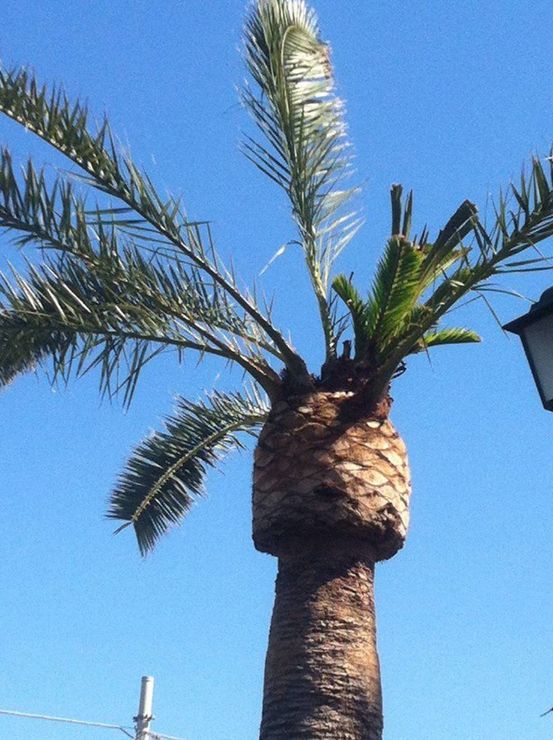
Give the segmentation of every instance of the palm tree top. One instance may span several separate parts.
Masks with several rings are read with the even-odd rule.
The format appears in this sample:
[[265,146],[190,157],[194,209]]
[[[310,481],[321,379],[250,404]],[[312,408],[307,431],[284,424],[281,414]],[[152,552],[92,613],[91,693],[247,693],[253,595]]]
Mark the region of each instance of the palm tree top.
[[192,352],[199,359],[211,355],[239,366],[254,385],[239,393],[214,395],[198,403],[181,400],[165,429],[138,446],[116,486],[109,515],[134,525],[143,552],[152,546],[160,534],[185,513],[200,489],[205,471],[228,449],[241,445],[239,432],[255,432],[268,414],[270,403],[285,395],[340,388],[354,391],[367,415],[386,396],[392,379],[403,370],[406,357],[444,344],[475,342],[480,338],[470,329],[442,326],[443,319],[470,293],[483,296],[495,275],[545,268],[537,244],[553,234],[553,176],[551,165],[534,158],[530,171],[498,196],[492,226],[484,226],[474,205],[465,200],[437,234],[413,233],[413,195],[395,184],[391,189],[391,229],[371,286],[358,286],[350,275],[333,273],[334,260],[360,231],[361,223],[355,204],[359,191],[353,181],[353,150],[347,135],[344,105],[336,91],[329,47],[322,39],[316,16],[304,0],[256,0],[251,6],[244,31],[244,55],[250,77],[241,97],[255,124],[258,134],[244,137],[243,153],[286,193],[321,321],[325,361],[322,369],[309,369],[284,330],[275,325],[268,302],[258,299],[255,285],[247,289],[216,251],[210,225],[190,219],[180,199],[162,197],[147,174],[118,143],[106,118],[95,126],[85,104],[71,102],[61,88],[42,86],[27,69],[0,69],[0,111],[60,151],[74,165],[73,173],[52,178],[30,161],[18,168],[7,148],[0,150],[0,226],[19,247],[37,244],[39,257],[21,270],[10,267],[0,276],[0,383],[7,384],[18,374],[40,366],[62,381],[96,370],[102,394],[130,403],[143,367],[163,352],[173,351],[179,361]]

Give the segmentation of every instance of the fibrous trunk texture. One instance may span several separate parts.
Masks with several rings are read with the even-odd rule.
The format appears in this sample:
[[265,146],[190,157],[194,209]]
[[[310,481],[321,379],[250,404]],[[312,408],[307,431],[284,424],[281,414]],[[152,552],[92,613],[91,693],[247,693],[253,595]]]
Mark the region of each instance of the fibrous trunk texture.
[[280,558],[275,602],[266,667],[261,740],[293,740],[297,738],[348,740],[380,740],[382,733],[381,691],[375,637],[373,590],[374,562],[392,557],[402,546],[407,532],[410,483],[405,447],[387,417],[363,413],[351,392],[316,392],[306,396],[294,397],[276,403],[260,436],[255,455],[253,503],[253,535],[256,548]]
[[374,563],[360,552],[347,552],[347,542],[337,547],[321,541],[305,543],[304,552],[279,558],[275,605],[272,619],[266,664],[263,713],[260,736],[261,740],[293,740],[302,738],[336,740],[380,740],[382,736],[382,712],[379,661],[376,646],[373,587]]

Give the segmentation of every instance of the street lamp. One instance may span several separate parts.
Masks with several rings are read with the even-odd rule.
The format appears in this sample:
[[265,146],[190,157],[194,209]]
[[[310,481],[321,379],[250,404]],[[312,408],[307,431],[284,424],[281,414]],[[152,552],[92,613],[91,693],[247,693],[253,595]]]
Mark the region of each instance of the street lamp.
[[520,336],[537,387],[544,407],[549,411],[553,411],[553,286],[544,292],[538,302],[534,304],[528,313],[506,324],[504,329]]

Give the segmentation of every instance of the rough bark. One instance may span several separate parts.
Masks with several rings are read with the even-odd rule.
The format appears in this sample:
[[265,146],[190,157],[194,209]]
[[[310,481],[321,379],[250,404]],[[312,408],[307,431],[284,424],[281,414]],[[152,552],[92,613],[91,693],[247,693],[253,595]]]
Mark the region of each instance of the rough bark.
[[253,502],[253,537],[257,549],[279,557],[279,570],[266,665],[263,714],[261,740],[329,739],[340,740],[379,740],[382,736],[381,688],[376,645],[373,591],[374,562],[392,557],[403,544],[408,526],[410,483],[405,447],[385,414],[366,415],[358,406],[352,393],[325,391],[277,402],[260,436],[255,455]]
[[277,403],[260,435],[254,461],[253,536],[257,549],[277,556],[290,537],[325,532],[362,539],[371,543],[377,560],[389,558],[403,545],[408,527],[410,483],[405,446],[387,418],[365,417],[356,406],[353,394],[345,392],[319,392]]
[[369,556],[361,551],[351,551],[351,543],[332,543],[322,541],[305,543],[303,552],[280,556],[265,675],[264,703],[260,740],[293,740],[302,738],[336,740],[379,740],[382,736],[382,714],[379,664],[376,643],[373,588],[374,565]]

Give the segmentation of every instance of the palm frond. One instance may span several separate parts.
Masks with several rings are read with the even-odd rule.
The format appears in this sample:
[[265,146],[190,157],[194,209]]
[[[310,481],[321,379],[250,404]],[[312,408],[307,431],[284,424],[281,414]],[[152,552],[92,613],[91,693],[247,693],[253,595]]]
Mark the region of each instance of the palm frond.
[[263,144],[248,138],[244,146],[245,152],[255,165],[281,187],[290,199],[293,215],[298,225],[307,266],[318,302],[327,348],[327,358],[335,355],[335,341],[332,318],[328,303],[328,283],[331,265],[359,228],[360,222],[347,206],[357,189],[342,185],[351,173],[351,150],[347,139],[342,102],[337,96],[328,46],[321,39],[316,15],[303,0],[256,0],[245,30],[246,61],[250,72],[260,91],[259,95],[246,87],[242,97],[265,139]]
[[402,185],[396,184],[391,187],[392,236],[379,263],[369,298],[364,302],[350,280],[341,275],[333,283],[334,290],[347,305],[351,315],[356,346],[356,358],[372,368],[386,367],[390,357],[395,357],[398,346],[402,348],[403,356],[411,350],[403,346],[405,337],[415,337],[413,346],[418,347],[426,332],[437,323],[436,314],[461,283],[459,279],[467,269],[467,258],[471,249],[463,244],[463,239],[478,227],[476,208],[468,200],[462,204],[439,233],[433,244],[428,242],[428,233],[425,228],[420,237],[410,240],[413,212],[413,194],[411,190],[404,203]]
[[443,270],[446,263],[450,263],[451,255],[455,256],[455,262],[465,251],[463,247],[463,241],[468,235],[473,233],[478,223],[477,209],[470,201],[465,200],[454,213],[440,232],[433,244],[428,247],[425,251],[424,273],[431,278],[438,270]]
[[[527,270],[547,269],[551,268],[551,257],[541,254],[537,247],[538,243],[553,235],[553,164],[549,158],[550,165],[547,172],[539,158],[534,158],[530,176],[522,174],[518,186],[511,185],[507,194],[501,192],[495,205],[495,218],[491,227],[485,227],[477,218],[475,210],[468,218],[463,229],[473,234],[477,248],[465,250],[462,263],[437,286],[433,294],[427,299],[426,304],[433,309],[436,321],[440,319],[470,291],[480,290],[492,276]],[[522,251],[531,250],[538,256],[525,260],[515,259]],[[516,204],[512,209],[510,199]]]
[[[100,385],[102,393],[111,397],[123,391],[125,405],[130,404],[138,376],[146,363],[164,349],[175,349],[182,353],[186,349],[200,349],[194,342],[188,340],[167,317],[163,320],[157,311],[150,310],[142,303],[132,303],[132,297],[127,295],[121,300],[116,287],[98,279],[96,275],[69,258],[60,263],[50,262],[38,268],[30,266],[26,277],[12,268],[10,276],[0,274],[0,374],[5,383],[17,374],[41,366],[53,369],[53,380],[60,378],[66,381],[72,374],[80,375],[97,366],[100,370]],[[209,345],[204,341],[202,349],[209,351]]]
[[481,337],[475,332],[471,330],[463,328],[445,328],[438,331],[425,334],[424,336],[411,351],[412,354],[424,351],[433,347],[453,344],[476,343],[481,342]]
[[351,316],[355,342],[355,353],[356,357],[364,357],[367,351],[370,339],[370,325],[371,315],[366,302],[365,303],[349,278],[344,275],[339,275],[332,281],[332,287],[336,293],[346,305]]
[[[251,317],[236,305],[218,283],[208,278],[194,264],[188,265],[177,252],[168,253],[158,250],[146,253],[127,235],[121,233],[118,222],[104,221],[105,210],[87,208],[86,203],[74,191],[73,185],[58,177],[48,185],[43,171],[37,171],[30,161],[26,166],[22,186],[13,172],[9,151],[0,151],[0,229],[5,228],[20,247],[33,240],[44,249],[54,250],[59,258],[49,268],[62,271],[57,277],[62,285],[65,260],[71,259],[72,272],[68,282],[79,282],[82,307],[88,302],[100,303],[99,295],[117,305],[119,311],[133,327],[133,332],[171,343],[183,339],[183,346],[200,346],[202,352],[220,354],[238,362],[270,391],[270,384],[276,382],[276,373],[272,372],[264,359],[264,353],[270,353],[281,359],[279,351]],[[135,326],[137,315],[142,322],[147,315],[147,329]],[[85,316],[82,327],[89,326],[90,316]],[[164,332],[164,327],[172,326],[170,338]],[[105,326],[107,333],[115,332],[114,325]],[[134,318],[128,318],[129,309]],[[75,270],[81,271],[77,279]]]
[[215,393],[205,401],[192,402],[180,397],[175,414],[167,419],[164,431],[155,433],[140,443],[129,460],[112,494],[108,517],[123,520],[134,528],[142,555],[150,551],[167,529],[181,520],[201,493],[208,468],[215,467],[225,453],[242,446],[240,432],[254,433],[268,415],[268,407],[255,391],[244,394],[236,393],[229,394]]
[[0,386],[4,386],[12,382],[19,373],[33,371],[37,366],[46,364],[48,360],[52,360],[56,369],[64,365],[65,359],[74,347],[73,336],[54,327],[48,323],[40,324],[36,321],[32,324],[13,313],[0,307]]
[[[553,160],[550,155],[547,168],[538,157],[534,157],[529,177],[523,171],[518,185],[511,184],[507,195],[500,193],[495,208],[495,221],[492,227],[485,233],[487,249],[484,260],[495,268],[502,265],[502,272],[510,272],[509,264],[505,262],[529,248],[534,249],[538,243],[553,235]],[[544,263],[549,259],[540,255]]]
[[[278,350],[290,373],[300,382],[309,377],[305,364],[249,293],[238,286],[231,270],[225,268],[220,258],[215,252],[209,231],[208,244],[204,243],[199,223],[188,220],[177,199],[161,197],[150,179],[117,144],[106,119],[94,130],[89,121],[90,117],[87,107],[78,101],[72,105],[62,89],[40,86],[33,75],[24,69],[9,71],[0,68],[0,111],[32,131],[61,152],[85,172],[81,179],[84,183],[120,201],[129,211],[121,215],[121,208],[112,206],[96,209],[88,225],[110,222],[132,233],[135,240],[149,247],[160,243],[180,252],[210,283],[215,284],[258,325],[260,332],[264,333]],[[5,181],[9,190],[11,183],[6,176]],[[33,185],[26,189],[33,195]]]
[[391,237],[378,266],[367,308],[370,315],[369,328],[370,340],[377,354],[381,354],[384,348],[392,338],[396,337],[403,328],[404,324],[420,294],[421,272],[424,256],[412,243],[401,237]]
[[[101,391],[110,397],[124,391],[124,405],[130,403],[139,374],[147,362],[164,350],[174,350],[182,360],[185,350],[216,355],[240,365],[269,390],[277,384],[278,378],[259,351],[249,350],[248,342],[258,341],[256,336],[248,337],[248,322],[234,313],[216,289],[195,281],[195,275],[184,271],[178,263],[169,267],[145,261],[139,253],[128,246],[121,255],[112,254],[108,259],[96,253],[84,262],[71,254],[47,260],[39,267],[28,265],[27,276],[12,268],[11,275],[2,275],[0,283],[0,369],[7,379],[34,366],[53,361],[54,377],[68,378],[74,371],[79,375],[99,366]],[[240,344],[236,337],[241,334],[245,340]]]
[[[420,248],[427,252],[425,286],[432,289],[421,304],[415,304],[409,321],[405,322],[405,329],[388,348],[374,383],[377,394],[386,388],[396,369],[406,356],[417,348],[435,346],[443,340],[455,338],[470,342],[477,340],[475,334],[463,332],[452,337],[445,328],[444,333],[436,329],[444,317],[466,297],[469,292],[475,292],[482,297],[492,277],[513,272],[551,268],[551,257],[540,252],[537,244],[553,235],[553,159],[549,157],[549,168],[545,167],[539,159],[534,158],[530,175],[522,174],[518,185],[511,185],[506,194],[501,191],[494,207],[494,220],[491,226],[484,226],[478,218],[476,207],[466,200],[446,225],[430,249]],[[529,259],[519,259],[518,255],[531,249],[535,256]],[[474,243],[467,247],[462,241],[471,234]],[[496,316],[492,306],[488,306]],[[430,338],[430,344],[424,340]]]

